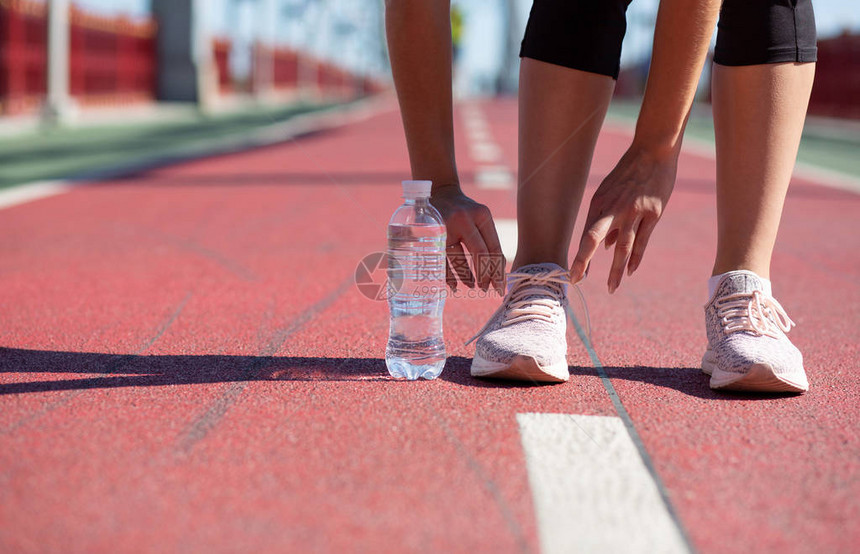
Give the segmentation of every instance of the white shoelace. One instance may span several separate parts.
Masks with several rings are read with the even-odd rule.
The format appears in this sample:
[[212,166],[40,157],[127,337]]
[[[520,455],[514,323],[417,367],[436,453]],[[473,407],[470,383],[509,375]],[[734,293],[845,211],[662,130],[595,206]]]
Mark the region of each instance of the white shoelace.
[[779,339],[779,331],[788,332],[795,324],[789,317],[780,304],[772,297],[756,290],[751,293],[739,293],[731,294],[716,300],[717,314],[721,319],[721,323],[726,334],[742,331],[746,331]]
[[[529,320],[539,320],[552,323],[552,318],[555,311],[561,305],[561,287],[569,283],[569,272],[559,269],[539,274],[516,272],[508,273],[508,280],[510,284],[509,292],[502,307],[505,315],[501,325],[502,327]],[[466,343],[466,346],[485,333],[494,318],[490,318],[481,330]],[[542,295],[542,298],[527,298],[533,295]],[[549,286],[554,284],[560,287]]]

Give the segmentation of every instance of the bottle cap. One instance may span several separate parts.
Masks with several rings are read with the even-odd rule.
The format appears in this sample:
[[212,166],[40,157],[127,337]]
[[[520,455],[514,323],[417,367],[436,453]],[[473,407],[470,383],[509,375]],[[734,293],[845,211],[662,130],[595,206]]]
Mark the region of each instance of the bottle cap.
[[425,198],[431,195],[432,181],[426,180],[402,180],[403,194],[403,198]]

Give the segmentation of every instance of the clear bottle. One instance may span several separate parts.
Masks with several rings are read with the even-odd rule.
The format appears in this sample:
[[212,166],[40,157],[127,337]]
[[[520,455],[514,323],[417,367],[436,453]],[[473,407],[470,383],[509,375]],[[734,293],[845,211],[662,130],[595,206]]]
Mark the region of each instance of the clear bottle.
[[446,290],[446,229],[440,213],[429,203],[431,181],[402,181],[404,204],[395,211],[388,226],[388,298],[390,313],[390,330],[385,359],[389,373],[395,377],[413,380],[420,378],[435,379],[442,371],[446,358],[442,322]]

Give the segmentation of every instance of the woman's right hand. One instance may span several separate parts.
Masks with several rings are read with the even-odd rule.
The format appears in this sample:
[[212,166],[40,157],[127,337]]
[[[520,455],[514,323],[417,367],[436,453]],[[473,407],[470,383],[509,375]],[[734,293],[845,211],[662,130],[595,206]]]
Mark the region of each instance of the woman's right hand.
[[[446,254],[448,259],[447,270],[447,284],[456,290],[458,280],[471,289],[477,284],[482,290],[488,290],[491,285],[504,295],[504,275],[505,261],[490,210],[484,205],[476,202],[465,195],[457,184],[434,186],[431,195],[431,203],[441,214],[446,224],[447,230]],[[471,269],[467,260],[465,250],[472,258]]]

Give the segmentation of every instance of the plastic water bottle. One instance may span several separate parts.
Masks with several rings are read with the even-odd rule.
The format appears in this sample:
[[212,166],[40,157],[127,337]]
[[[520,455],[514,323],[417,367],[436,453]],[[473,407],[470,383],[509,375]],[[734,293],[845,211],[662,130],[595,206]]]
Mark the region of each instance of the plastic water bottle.
[[385,359],[388,370],[392,376],[412,380],[420,378],[435,379],[442,371],[446,357],[442,325],[442,320],[446,291],[446,255],[445,251],[446,231],[441,215],[429,202],[431,181],[402,181],[404,204],[395,211],[388,226],[388,297],[390,313],[390,330]]

